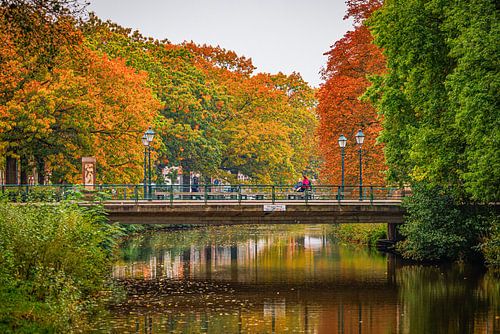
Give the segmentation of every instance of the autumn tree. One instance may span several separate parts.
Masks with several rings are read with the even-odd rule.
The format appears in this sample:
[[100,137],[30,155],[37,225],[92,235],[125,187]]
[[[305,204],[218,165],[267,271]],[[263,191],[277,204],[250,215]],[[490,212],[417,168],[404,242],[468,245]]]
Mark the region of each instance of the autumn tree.
[[[70,0],[39,1],[19,0],[1,0],[0,5],[0,38],[1,44],[0,58],[0,70],[2,74],[0,78],[0,117],[6,113],[5,106],[13,97],[16,92],[22,89],[27,84],[33,80],[45,81],[45,75],[49,75],[55,66],[55,60],[61,52],[66,52],[70,50],[81,42],[81,36],[74,27],[74,15],[81,12],[85,6],[83,2]],[[4,165],[6,158],[20,158],[22,163],[21,177],[25,183],[26,176],[27,157],[21,156],[9,145],[9,141],[0,139],[0,164]],[[0,122],[0,136],[3,128],[10,125]],[[43,165],[40,175],[43,179]]]
[[360,128],[365,133],[365,141],[362,147],[363,151],[363,179],[366,184],[384,184],[384,172],[386,168],[384,160],[383,147],[377,143],[377,138],[381,129],[381,124],[376,110],[369,102],[359,99],[370,85],[368,76],[382,73],[385,68],[385,61],[379,48],[372,43],[373,39],[370,32],[364,24],[364,20],[377,8],[381,5],[381,0],[352,0],[347,2],[348,9],[345,19],[352,18],[355,23],[354,30],[347,32],[343,38],[335,43],[330,51],[326,53],[328,57],[327,65],[322,72],[322,77],[325,82],[321,85],[317,94],[318,102],[317,112],[320,118],[318,132],[321,153],[324,160],[322,171],[322,178],[324,183],[341,184],[341,157],[338,142],[339,135],[343,134],[349,139],[345,151],[345,181],[347,185],[353,185],[358,183],[359,174],[358,165],[358,148],[355,141],[355,135]]
[[111,183],[116,182],[139,182],[141,173],[142,146],[138,138],[141,130],[149,124],[159,106],[146,86],[146,75],[137,73],[119,60],[111,60],[88,51],[83,58],[75,60],[65,59],[65,63],[71,66],[57,68],[42,82],[34,80],[26,84],[23,89],[16,92],[13,97],[5,106],[5,113],[1,120],[8,125],[3,129],[2,138],[9,142],[9,148],[13,149],[21,156],[31,158],[32,162],[43,161],[52,172],[54,181],[78,183],[80,179],[80,157],[85,156],[95,156],[99,162],[98,168],[98,181]]
[[[235,116],[225,121],[223,133],[228,147],[224,162],[225,166],[230,166],[239,170],[245,174],[263,182],[290,183],[299,176],[308,165],[312,150],[311,147],[314,142],[313,138],[316,120],[310,108],[314,100],[312,90],[296,73],[289,76],[280,73],[276,75],[259,74],[239,82],[233,82],[230,87],[233,91],[230,108]],[[304,94],[304,100],[299,102],[299,94]]]
[[194,55],[185,47],[174,45],[166,40],[160,41],[145,37],[138,33],[109,22],[102,22],[94,15],[82,28],[92,48],[98,52],[107,54],[111,57],[125,58],[127,65],[148,72],[148,83],[161,104],[160,112],[154,122],[154,128],[158,133],[159,145],[157,149],[159,156],[159,163],[163,165],[182,166],[184,171],[192,170],[201,172],[205,175],[213,175],[219,167],[222,157],[223,144],[220,140],[218,127],[219,119],[223,117],[226,111],[223,94],[219,91],[217,85],[207,79],[202,70],[195,66]]
[[43,171],[51,169],[54,182],[78,182],[80,178],[80,157],[94,154],[98,159],[98,182],[138,182],[141,174],[141,148],[137,133],[150,123],[154,114],[159,107],[146,83],[147,76],[126,66],[123,60],[118,59],[110,60],[106,55],[98,55],[85,46],[82,34],[76,29],[70,8],[51,6],[61,2],[54,1],[51,5],[43,1],[18,5],[15,1],[7,7],[2,6],[2,39],[6,48],[2,49],[2,55],[6,61],[1,64],[4,75],[1,79],[4,83],[0,107],[0,142],[5,154],[21,159],[22,175],[29,169],[36,167],[43,180]]
[[160,41],[144,37],[138,33],[109,22],[102,22],[93,16],[82,28],[92,48],[98,52],[106,53],[112,57],[123,57],[128,65],[147,72],[149,76],[149,85],[163,105],[155,122],[155,127],[161,137],[159,163],[182,166],[183,170],[200,172],[205,175],[225,177],[228,171],[239,171],[251,177],[255,182],[290,181],[298,175],[307,164],[309,151],[303,143],[311,143],[315,121],[311,110],[314,98],[310,87],[296,74],[290,76],[280,75],[255,74],[251,60],[223,48],[189,43],[174,45],[166,40]]

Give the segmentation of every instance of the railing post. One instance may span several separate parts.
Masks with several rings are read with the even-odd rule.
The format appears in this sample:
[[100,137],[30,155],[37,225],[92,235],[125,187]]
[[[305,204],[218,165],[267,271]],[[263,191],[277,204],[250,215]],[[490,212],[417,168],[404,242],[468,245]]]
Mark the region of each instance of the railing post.
[[173,188],[173,184],[170,184],[169,193],[170,206],[172,207],[173,206],[174,196]]
[[275,204],[275,185],[272,185],[272,204]]
[[305,201],[306,205],[308,205],[309,191],[310,190],[306,188],[304,193],[305,195]]
[[241,205],[242,196],[241,191],[241,185],[242,184],[238,185],[238,203]]
[[337,199],[340,205],[341,195],[341,188],[339,185],[337,188]]
[[370,186],[370,204],[373,204],[374,196],[373,190],[373,186]]
[[127,189],[125,185],[124,189],[123,194],[124,192],[124,200],[128,199],[127,198]]
[[137,204],[138,200],[138,187],[136,184],[134,187],[134,193],[135,201]]
[[208,186],[205,182],[204,191],[204,199],[205,205],[207,205],[208,197]]

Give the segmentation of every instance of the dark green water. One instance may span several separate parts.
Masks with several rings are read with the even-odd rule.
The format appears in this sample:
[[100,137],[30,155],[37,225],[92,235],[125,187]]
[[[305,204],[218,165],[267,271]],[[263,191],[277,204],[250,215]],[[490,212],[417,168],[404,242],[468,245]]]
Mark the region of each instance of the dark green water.
[[248,226],[203,228],[189,231],[157,232],[131,240],[122,247],[121,259],[113,267],[113,277],[122,294],[113,300],[108,307],[109,312],[95,322],[95,332],[112,333],[385,333],[500,333],[500,281],[480,268],[461,265],[436,266],[404,265],[396,258],[360,247],[341,245],[336,241],[331,226],[305,226],[255,227]]

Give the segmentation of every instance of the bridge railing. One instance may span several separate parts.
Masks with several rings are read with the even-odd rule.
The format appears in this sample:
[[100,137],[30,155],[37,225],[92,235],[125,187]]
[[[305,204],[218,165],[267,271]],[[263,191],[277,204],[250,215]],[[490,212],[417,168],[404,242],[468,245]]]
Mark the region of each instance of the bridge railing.
[[274,203],[278,202],[339,201],[352,201],[399,200],[406,195],[404,190],[392,187],[376,186],[352,186],[326,185],[316,185],[304,191],[297,191],[293,185],[224,185],[206,184],[194,186],[190,185],[162,185],[124,184],[106,184],[96,185],[90,190],[81,185],[64,185],[0,185],[2,197],[13,202],[46,202],[66,200],[95,201],[111,200],[156,201],[176,202],[195,201],[202,201],[206,203],[216,201],[235,201],[240,202],[261,201]]

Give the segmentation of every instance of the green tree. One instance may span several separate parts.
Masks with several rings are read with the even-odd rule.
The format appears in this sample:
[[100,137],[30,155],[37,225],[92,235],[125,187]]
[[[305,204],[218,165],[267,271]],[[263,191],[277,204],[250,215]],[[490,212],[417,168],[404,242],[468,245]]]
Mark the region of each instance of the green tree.
[[[492,223],[481,215],[469,215],[469,204],[487,203],[500,200],[500,153],[498,149],[500,120],[498,100],[500,43],[496,43],[500,30],[499,11],[495,1],[389,0],[368,20],[376,43],[383,49],[387,59],[388,73],[372,78],[374,84],[367,94],[372,99],[383,116],[383,131],[380,139],[386,144],[385,154],[389,167],[389,178],[400,183],[410,183],[416,199],[429,204],[436,200],[433,206],[408,204],[410,224],[404,231],[408,239],[403,248],[410,257],[421,259],[453,259],[463,254],[463,244],[470,249],[478,244],[483,229],[472,229],[466,234],[463,230],[466,219],[475,219],[475,225],[486,226]],[[432,248],[425,247],[427,238],[431,232],[437,233]]]

